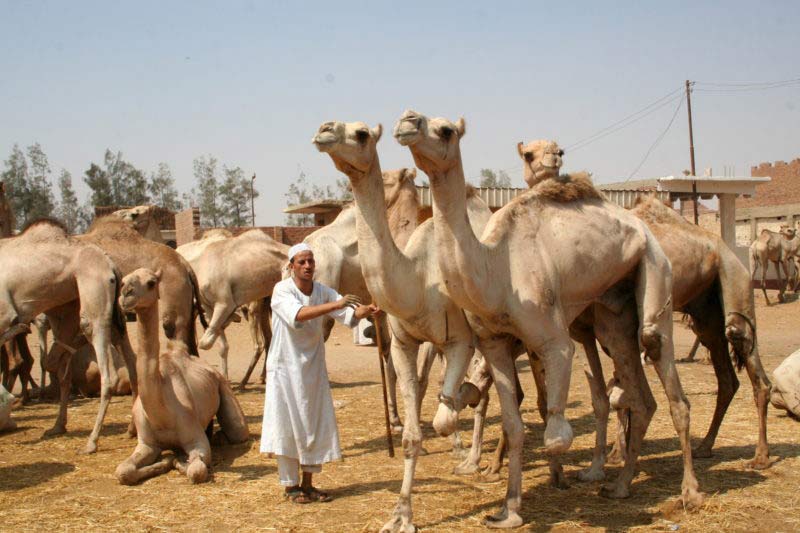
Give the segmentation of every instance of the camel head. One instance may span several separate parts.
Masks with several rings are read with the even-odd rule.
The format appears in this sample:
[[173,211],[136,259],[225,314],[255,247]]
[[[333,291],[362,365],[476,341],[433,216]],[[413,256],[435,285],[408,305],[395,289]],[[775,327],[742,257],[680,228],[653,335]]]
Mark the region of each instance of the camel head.
[[366,175],[377,157],[376,145],[382,134],[382,128],[380,124],[371,129],[363,122],[348,122],[324,122],[319,128],[312,141],[319,151],[326,153],[331,157],[337,169],[344,173],[351,179],[357,179]]
[[417,173],[416,168],[401,168],[396,170],[384,171],[382,174],[384,186],[384,194],[387,206],[393,205],[404,188],[412,188],[415,195],[416,193],[414,183]]
[[564,151],[560,148],[556,142],[545,140],[536,140],[525,145],[521,142],[518,143],[517,148],[519,154],[523,161],[524,179],[530,188],[537,183],[546,179],[551,178],[558,177],[560,169],[563,163],[562,158]]
[[444,118],[430,118],[411,110],[407,110],[400,118],[395,126],[393,134],[397,141],[402,145],[410,148],[416,164],[421,169],[433,180],[436,176],[447,172],[460,162],[458,143],[465,134],[466,125],[464,119],[460,118],[454,123]]
[[119,303],[123,310],[127,312],[142,308],[146,308],[155,304],[159,297],[159,284],[161,277],[161,270],[154,271],[141,267],[123,278],[120,291]]
[[129,222],[137,232],[144,234],[150,225],[155,206],[143,205],[131,208],[114,211],[111,215],[122,220]]
[[796,235],[796,230],[797,229],[785,224],[780,226],[779,232],[783,235],[785,239],[790,240],[794,239]]

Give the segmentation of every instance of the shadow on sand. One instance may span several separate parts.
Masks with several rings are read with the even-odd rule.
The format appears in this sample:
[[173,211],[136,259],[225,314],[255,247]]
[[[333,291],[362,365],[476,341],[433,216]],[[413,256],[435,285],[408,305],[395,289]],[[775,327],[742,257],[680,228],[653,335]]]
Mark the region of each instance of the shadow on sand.
[[0,467],[0,491],[8,491],[19,490],[36,486],[47,482],[57,477],[76,470],[74,464],[59,462],[41,462],[11,466]]

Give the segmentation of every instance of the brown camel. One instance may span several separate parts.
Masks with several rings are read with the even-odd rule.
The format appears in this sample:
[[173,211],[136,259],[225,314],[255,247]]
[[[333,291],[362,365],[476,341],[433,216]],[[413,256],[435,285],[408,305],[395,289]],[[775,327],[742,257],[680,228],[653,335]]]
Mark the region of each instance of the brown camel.
[[[573,175],[560,180],[546,180],[493,214],[480,239],[468,228],[463,197],[465,186],[459,142],[466,128],[463,120],[430,119],[414,112],[405,112],[394,131],[398,140],[410,148],[416,163],[430,177],[434,203],[434,229],[439,250],[439,264],[450,295],[468,314],[481,350],[491,366],[498,391],[509,450],[509,482],[503,510],[486,521],[491,527],[515,527],[521,524],[521,450],[524,434],[514,388],[514,371],[508,336],[521,339],[526,347],[541,358],[547,377],[547,420],[544,443],[549,453],[560,454],[570,447],[573,433],[564,416],[574,349],[569,332],[570,324],[593,304],[595,334],[609,345],[609,352],[624,367],[625,390],[630,396],[632,436],[630,451],[635,457],[652,413],[638,352],[640,342],[652,360],[664,385],[683,452],[684,473],[681,498],[686,506],[697,505],[703,501],[693,469],[689,437],[689,407],[675,369],[672,339],[671,268],[661,248],[643,223],[616,205],[605,202],[586,175]],[[609,496],[624,496],[634,471],[625,469],[606,492]],[[635,305],[626,297],[635,292]],[[597,316],[600,309],[608,316]]]
[[107,216],[95,220],[86,234],[75,237],[80,242],[95,244],[108,254],[123,276],[139,268],[148,268],[162,271],[161,296],[162,300],[161,311],[162,326],[167,338],[180,340],[187,344],[190,354],[198,355],[195,327],[196,311],[200,313],[201,323],[204,319],[199,301],[196,278],[191,267],[176,251],[166,245],[157,243],[140,235],[128,221],[112,216]]
[[[90,340],[95,348],[101,373],[102,387],[100,407],[94,427],[84,451],[90,453],[96,451],[98,435],[111,397],[111,384],[114,380],[111,371],[111,343],[114,336],[125,336],[125,322],[115,303],[116,294],[119,288],[119,275],[112,261],[97,247],[68,236],[64,227],[46,220],[33,223],[18,236],[0,241],[0,283],[4,288],[4,295],[0,300],[0,344],[20,333],[29,331],[28,325],[39,313],[46,312],[51,320],[55,339],[69,344],[80,329]],[[56,434],[65,432],[66,416],[66,402],[63,396],[63,389],[69,390],[69,383],[61,383],[63,404],[56,425],[47,434]],[[66,307],[71,308],[71,319],[76,326],[73,331],[62,327],[57,315],[59,310]],[[124,354],[131,376],[137,375],[131,352]]]
[[[137,431],[138,443],[132,455],[117,467],[115,474],[121,484],[129,485],[166,472],[176,467],[194,483],[206,481],[211,463],[211,446],[206,432],[215,415],[226,438],[233,443],[245,442],[249,437],[249,431],[241,408],[225,378],[207,363],[188,354],[185,345],[179,341],[169,341],[166,352],[160,353],[158,300],[161,272],[144,269],[138,269],[123,279],[119,303],[125,311],[136,311],[139,327],[137,365],[139,380],[139,395],[133,406],[133,416]],[[176,462],[171,456],[158,461],[164,449],[171,449],[186,454],[186,460]]]
[[156,207],[151,205],[142,205],[115,211],[108,215],[126,221],[131,224],[134,229],[144,237],[158,243],[164,244],[159,225],[155,217],[155,211]]
[[789,263],[792,253],[790,249],[790,242],[795,238],[796,230],[783,225],[778,233],[764,228],[758,237],[750,246],[750,257],[752,276],[753,281],[760,266],[761,270],[761,286],[767,305],[771,305],[766,290],[766,276],[770,261],[774,264],[778,282],[779,290],[778,300],[783,303],[786,286],[781,277],[781,269],[782,267],[788,283],[789,278]]
[[[398,502],[389,521],[383,526],[382,532],[414,531],[411,497],[416,462],[423,444],[418,412],[419,392],[417,366],[420,345],[428,341],[445,354],[447,371],[439,398],[439,407],[433,421],[434,428],[442,435],[452,435],[457,425],[457,414],[463,403],[478,399],[473,386],[465,385],[474,395],[467,394],[462,388],[462,382],[474,349],[473,334],[462,312],[447,295],[436,257],[439,253],[433,237],[433,220],[428,220],[416,228],[402,250],[392,237],[387,214],[383,179],[376,147],[382,132],[381,126],[371,129],[361,122],[326,122],[320,126],[312,141],[320,151],[328,154],[336,167],[349,178],[355,198],[356,229],[359,251],[358,255],[366,285],[375,303],[385,311],[392,331],[391,352],[401,387],[405,410],[405,422],[403,426],[404,474]],[[475,208],[464,212],[464,221],[481,228],[490,213],[485,204],[476,199],[469,204]],[[467,196],[465,189],[462,193],[462,204]]]

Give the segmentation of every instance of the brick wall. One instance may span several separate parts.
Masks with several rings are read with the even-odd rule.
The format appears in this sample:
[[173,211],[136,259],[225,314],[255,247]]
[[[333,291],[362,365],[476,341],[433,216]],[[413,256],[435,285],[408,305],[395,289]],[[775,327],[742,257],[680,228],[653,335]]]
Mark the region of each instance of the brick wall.
[[771,177],[772,181],[762,185],[757,185],[756,194],[753,198],[739,198],[736,202],[737,207],[769,206],[794,203],[800,203],[800,157],[788,163],[779,160],[773,163],[764,163],[751,167],[751,177]]
[[175,220],[176,241],[178,246],[186,244],[199,238],[202,233],[200,226],[200,213],[199,208],[193,207],[175,214],[174,220]]

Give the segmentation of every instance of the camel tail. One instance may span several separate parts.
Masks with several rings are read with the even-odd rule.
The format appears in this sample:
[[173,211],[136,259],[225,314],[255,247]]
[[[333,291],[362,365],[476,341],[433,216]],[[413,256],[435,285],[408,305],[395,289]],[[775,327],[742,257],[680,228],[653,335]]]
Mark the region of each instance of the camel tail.
[[121,290],[122,274],[116,266],[113,268],[115,279],[115,291],[112,309],[112,322],[113,326],[122,337],[127,333],[126,328],[126,317],[119,304],[119,299]]
[[186,264],[193,292],[193,305],[202,325],[204,329],[208,329],[208,324],[201,302],[199,288],[199,284],[195,274],[191,266]]
[[217,414],[217,419],[221,429],[230,443],[236,444],[244,442],[248,440],[250,435],[245,417],[242,409],[234,394],[226,380],[220,376],[219,383],[219,387],[220,405]]

